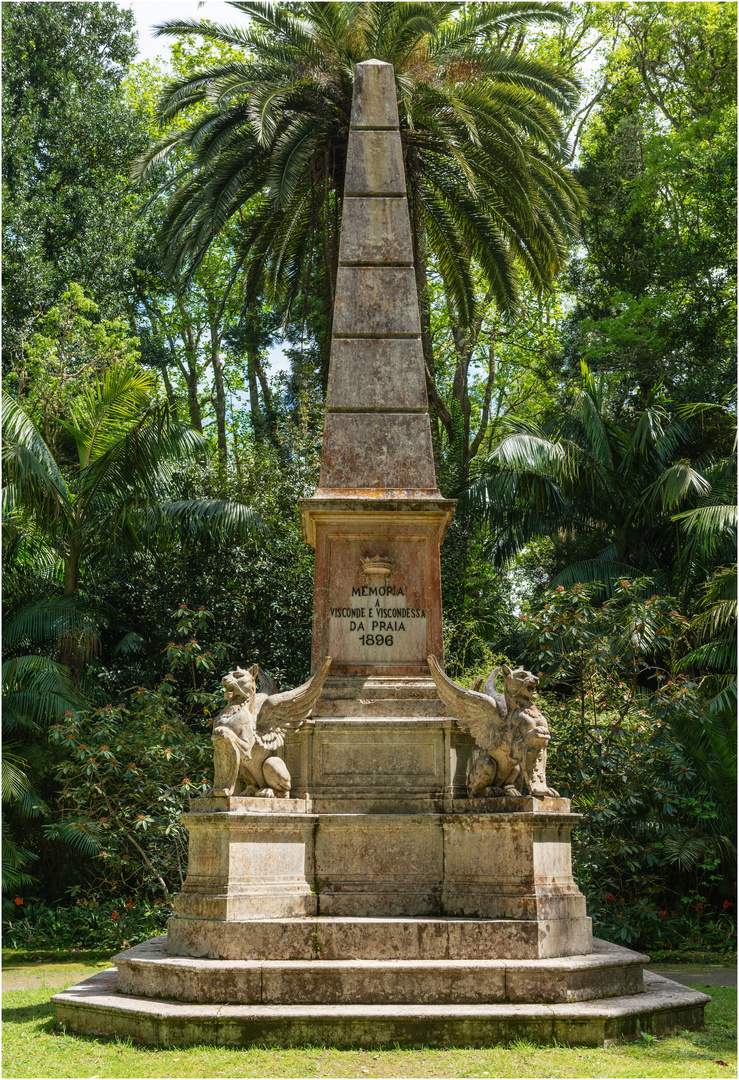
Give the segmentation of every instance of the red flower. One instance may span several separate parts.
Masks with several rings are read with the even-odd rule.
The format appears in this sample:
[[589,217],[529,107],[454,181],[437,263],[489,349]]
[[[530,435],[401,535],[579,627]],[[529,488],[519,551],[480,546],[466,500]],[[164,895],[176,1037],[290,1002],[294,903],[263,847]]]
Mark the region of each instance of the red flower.
[[24,903],[23,899],[19,897],[16,897],[14,901],[15,905],[22,906]]
[[607,901],[611,901],[615,899],[615,895],[611,893],[607,893],[609,894],[606,894],[606,899]]
[[666,917],[667,915],[667,911],[665,910],[660,910],[659,912],[659,916],[662,918]]
[[182,782],[183,786],[185,784],[190,784],[191,782],[189,778],[188,777],[184,777]]
[[730,901],[726,900],[723,903],[723,909],[726,910],[734,906]]
[[621,918],[624,916],[621,914],[617,914],[617,918]]
[[125,904],[125,908],[131,908],[134,906],[133,902],[129,902]]
[[619,899],[619,903],[622,904],[626,903],[625,902],[625,900],[623,897]]
[[111,918],[114,919],[118,919],[120,916],[118,912],[114,912],[111,914]]
[[556,591],[558,592],[565,591],[565,590],[564,586],[561,585],[556,587]]

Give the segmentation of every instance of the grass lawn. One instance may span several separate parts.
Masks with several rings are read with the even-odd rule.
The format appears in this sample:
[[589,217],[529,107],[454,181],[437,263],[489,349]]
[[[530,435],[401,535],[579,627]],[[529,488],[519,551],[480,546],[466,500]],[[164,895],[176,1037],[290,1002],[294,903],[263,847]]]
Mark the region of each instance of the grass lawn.
[[539,1077],[715,1077],[736,1075],[736,989],[717,987],[702,988],[714,998],[706,1012],[707,1026],[703,1031],[605,1049],[555,1046],[543,1047],[522,1040],[502,1049],[340,1051],[318,1047],[283,1050],[259,1048],[229,1049],[204,1046],[162,1050],[148,1049],[121,1042],[105,1042],[55,1032],[55,1011],[49,1000],[51,995],[107,965],[77,962],[5,968],[6,979],[26,973],[26,988],[3,992],[3,1077],[34,1078],[133,1077],[355,1077],[362,1080],[366,1077]]

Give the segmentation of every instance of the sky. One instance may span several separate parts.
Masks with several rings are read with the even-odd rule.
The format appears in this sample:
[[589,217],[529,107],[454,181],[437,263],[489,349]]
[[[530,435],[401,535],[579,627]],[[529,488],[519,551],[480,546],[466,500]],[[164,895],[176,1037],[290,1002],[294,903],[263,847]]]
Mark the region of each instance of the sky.
[[[224,0],[132,0],[127,6],[134,12],[139,38],[138,60],[161,58],[166,59],[169,54],[169,44],[173,39],[166,37],[155,38],[152,28],[156,25],[174,19],[207,19],[211,21],[229,24],[239,24],[245,18]],[[267,358],[272,376],[289,369],[289,363],[280,346],[276,344],[269,350]]]
[[165,58],[168,54],[168,44],[172,39],[166,37],[158,38],[153,37],[152,26],[174,19],[207,19],[211,21],[230,24],[242,22],[244,17],[223,0],[133,0],[126,5],[125,0],[120,6],[127,6],[134,12],[139,36],[139,50],[138,59],[152,59],[158,56]]

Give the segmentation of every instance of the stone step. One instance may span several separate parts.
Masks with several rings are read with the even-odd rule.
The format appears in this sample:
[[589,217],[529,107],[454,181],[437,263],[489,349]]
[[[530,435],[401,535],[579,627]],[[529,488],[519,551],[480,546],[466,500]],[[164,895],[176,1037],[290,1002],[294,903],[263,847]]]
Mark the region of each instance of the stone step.
[[[570,918],[561,920],[467,919],[436,917],[391,918],[343,916],[295,917],[233,921],[190,916],[177,912],[168,923],[169,952],[174,955],[226,960],[357,960],[521,960],[597,954],[604,948],[612,950],[620,947],[593,942],[590,918]],[[627,950],[623,951],[632,957],[639,955]],[[181,907],[182,893],[175,906]]]
[[647,957],[604,942],[592,955],[532,961],[500,960],[310,960],[219,960],[169,955],[165,935],[129,949],[116,957],[119,992],[140,996],[205,1003],[256,1004],[384,1004],[466,1004],[504,1002],[558,1003],[634,994],[643,991],[642,973]]
[[354,700],[341,698],[326,700],[320,700],[314,711],[313,719],[318,721],[324,718],[381,718],[391,720],[396,719],[400,721],[414,718],[435,719],[441,724],[450,723],[450,719],[438,699],[419,697],[396,698],[382,697],[360,697]]
[[603,1046],[625,1039],[636,1039],[642,1031],[659,1037],[690,1028],[701,1027],[708,996],[651,973],[644,973],[644,993],[583,1002],[553,1004],[507,1004],[259,1005],[190,1004],[129,996],[117,991],[116,968],[110,968],[53,997],[57,1012],[57,1025],[68,1033],[125,1039],[151,1046],[180,1046],[204,1044],[227,1046],[263,1045],[289,1047],[312,1045],[365,1048],[390,1047],[475,1047],[503,1044],[523,1038],[538,1042]]
[[319,701],[319,705],[328,700],[354,700],[358,698],[369,699],[378,697],[396,700],[424,699],[438,702],[440,715],[447,715],[447,710],[440,701],[435,683],[430,675],[424,677],[382,676],[350,676],[329,674],[324,684]]

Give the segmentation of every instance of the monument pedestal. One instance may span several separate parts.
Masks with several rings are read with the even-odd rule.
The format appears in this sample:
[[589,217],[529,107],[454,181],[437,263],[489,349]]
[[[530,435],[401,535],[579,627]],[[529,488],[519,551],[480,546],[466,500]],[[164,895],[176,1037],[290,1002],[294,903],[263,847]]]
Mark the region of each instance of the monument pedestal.
[[[601,1045],[647,1033],[658,1036],[701,1025],[707,996],[644,971],[647,956],[593,938],[584,899],[570,875],[570,832],[577,820],[565,799],[468,799],[461,789],[473,743],[446,716],[429,680],[372,678],[365,681],[342,677],[326,685],[315,720],[290,739],[285,754],[299,779],[295,799],[238,798],[194,799],[185,820],[190,836],[190,869],[167,934],[117,955],[116,967],[55,996],[58,1019],[70,1033],[126,1038],[149,1045],[300,1046],[309,1044],[362,1047],[492,1045],[518,1039]],[[404,766],[391,776],[391,762]]]

